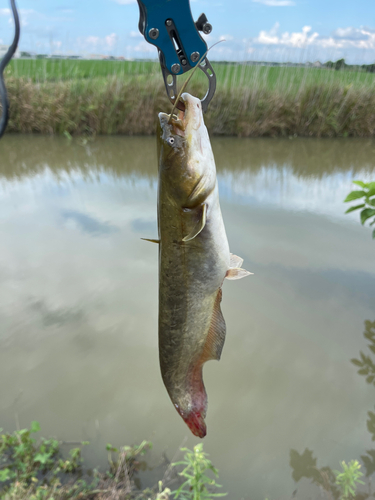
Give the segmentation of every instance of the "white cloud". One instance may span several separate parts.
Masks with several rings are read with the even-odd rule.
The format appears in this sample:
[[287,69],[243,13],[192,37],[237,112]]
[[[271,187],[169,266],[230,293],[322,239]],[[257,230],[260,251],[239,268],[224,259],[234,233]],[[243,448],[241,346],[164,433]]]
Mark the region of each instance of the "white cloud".
[[311,30],[311,26],[304,26],[301,32],[295,32],[291,33],[287,32],[284,33],[279,36],[278,33],[279,23],[276,23],[270,31],[261,31],[258,37],[253,41],[260,44],[271,45],[280,45],[301,48],[313,44],[319,35],[317,32],[312,33],[310,36],[308,35]]
[[362,38],[363,36],[360,30],[350,27],[346,27],[348,28],[339,28],[335,30],[332,34],[335,38],[353,38],[353,35],[356,39],[358,34],[360,34]]
[[[304,26],[300,31],[290,32],[282,32],[278,22],[269,30],[262,30],[255,38],[242,39],[242,44],[255,49],[251,57],[260,61],[297,62],[318,60],[322,62],[344,58],[348,64],[373,64],[375,45],[375,29],[367,27],[340,27],[334,30],[330,35],[326,36],[312,30],[311,26]],[[235,39],[229,46],[233,46],[241,41]],[[238,55],[234,57],[239,59]]]
[[152,45],[151,45],[145,41],[141,41],[138,45],[134,46],[131,47],[131,49],[135,51],[137,53],[146,53],[149,55],[151,52],[156,58],[156,54],[155,47]]
[[136,0],[113,0],[117,3],[122,5],[126,5],[136,3]]
[[348,27],[346,28],[339,28],[335,30],[332,34],[333,38],[339,39],[354,40],[369,40],[371,37],[372,31],[361,28],[360,29],[352,27]]
[[0,16],[4,16],[9,15],[11,14],[11,10],[8,8],[1,8],[0,11]]
[[105,37],[105,42],[109,49],[113,48],[117,43],[118,41],[118,36],[114,33],[111,34]]
[[260,3],[267,6],[276,6],[280,7],[285,6],[291,6],[295,5],[295,2],[291,0],[251,0],[255,3]]
[[93,46],[97,45],[100,41],[100,37],[94,36],[89,36],[84,39],[84,43],[88,44],[89,45]]
[[361,28],[348,27],[346,28],[339,28],[334,31],[330,37],[319,37],[317,43],[322,47],[346,48],[347,49],[354,48],[358,49],[373,50],[375,49],[375,30],[368,28],[361,27]]
[[325,48],[345,49],[346,48],[369,49],[375,49],[375,34],[374,30],[367,28],[358,28],[350,27],[337,29],[328,37],[321,36],[318,32],[311,33],[311,26],[304,26],[300,32],[286,32],[279,34],[279,23],[277,23],[268,31],[262,30],[257,37],[252,40],[255,44],[268,45],[297,48],[304,48],[310,46]]
[[108,35],[103,37],[96,36],[78,37],[77,40],[77,44],[78,52],[86,54],[91,52],[113,55],[114,52],[118,44],[119,38],[116,33],[112,33]]
[[235,38],[231,35],[227,34],[223,35],[222,34],[219,38],[220,41],[231,41]]
[[133,31],[133,30],[129,32],[129,37],[132,38],[137,38],[142,37],[142,34],[138,31]]

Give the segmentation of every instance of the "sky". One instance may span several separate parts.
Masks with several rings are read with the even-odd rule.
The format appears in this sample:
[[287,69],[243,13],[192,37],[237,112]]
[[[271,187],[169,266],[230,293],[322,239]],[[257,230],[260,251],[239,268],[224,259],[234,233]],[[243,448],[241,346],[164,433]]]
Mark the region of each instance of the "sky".
[[[212,49],[209,59],[239,61],[250,60],[288,62],[324,61],[344,58],[350,64],[375,63],[375,0],[190,0],[191,8],[195,21],[203,11],[214,29],[206,39],[209,46],[222,39],[226,40]],[[146,42],[138,30],[139,10],[136,0],[18,0],[22,30],[19,49],[38,53],[82,55],[98,54],[118,56],[129,58],[157,58],[156,48]],[[13,36],[13,27],[8,1],[0,0],[0,44],[10,44]]]

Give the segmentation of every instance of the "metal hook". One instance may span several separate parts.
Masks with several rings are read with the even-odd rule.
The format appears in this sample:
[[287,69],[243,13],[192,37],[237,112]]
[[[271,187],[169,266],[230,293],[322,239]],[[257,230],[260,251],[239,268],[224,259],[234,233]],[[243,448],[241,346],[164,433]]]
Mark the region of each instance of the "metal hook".
[[20,32],[20,25],[18,13],[15,3],[15,0],[10,0],[15,26],[15,33],[13,41],[11,45],[6,53],[0,62],[0,93],[2,108],[2,114],[0,118],[0,138],[2,137],[5,131],[8,122],[9,116],[9,102],[5,85],[3,77],[3,73],[7,65],[13,56],[17,48],[19,40]]
[[[216,76],[211,64],[206,57],[198,66],[200,70],[202,70],[208,79],[209,83],[209,87],[207,92],[205,96],[201,99],[202,107],[203,112],[206,112],[209,104],[215,92],[216,88]],[[166,90],[168,97],[172,104],[175,104],[176,99],[178,95],[177,88],[177,77],[166,70],[165,66],[161,63],[161,68]],[[180,110],[185,111],[185,106],[183,102],[179,101],[176,106]],[[169,77],[172,77],[171,82],[167,82]]]
[[216,76],[211,64],[206,57],[199,65],[199,69],[201,69],[205,74],[209,81],[209,88],[206,94],[202,100],[201,98],[202,108],[203,112],[206,112],[209,104],[215,92],[216,88]]

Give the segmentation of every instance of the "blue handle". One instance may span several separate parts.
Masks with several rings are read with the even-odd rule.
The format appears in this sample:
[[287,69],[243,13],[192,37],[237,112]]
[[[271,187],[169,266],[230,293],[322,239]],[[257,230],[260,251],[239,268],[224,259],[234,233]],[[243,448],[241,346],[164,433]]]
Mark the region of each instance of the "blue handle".
[[[140,29],[146,40],[158,48],[162,54],[164,59],[162,63],[169,72],[176,75],[182,74],[197,65],[200,58],[204,55],[207,50],[207,45],[199,33],[193,19],[190,7],[189,0],[138,0],[141,13]],[[180,68],[177,72],[177,64]],[[166,24],[167,19],[169,26]],[[150,37],[150,33],[154,35]]]

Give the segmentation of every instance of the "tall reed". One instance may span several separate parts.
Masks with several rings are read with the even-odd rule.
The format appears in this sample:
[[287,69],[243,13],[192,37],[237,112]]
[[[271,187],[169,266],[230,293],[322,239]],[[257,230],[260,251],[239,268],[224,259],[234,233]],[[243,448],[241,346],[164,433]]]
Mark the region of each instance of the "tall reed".
[[[205,118],[206,123],[211,133],[220,135],[255,136],[288,136],[292,135],[326,137],[348,136],[369,137],[375,135],[375,75],[358,72],[295,68],[280,68],[222,64],[215,67],[218,77],[218,87]],[[36,79],[30,74],[23,76],[13,68],[7,78],[11,108],[11,116],[8,131],[13,132],[52,134],[139,134],[148,135],[154,133],[156,116],[159,111],[170,112],[171,106],[167,98],[161,76],[153,63],[133,63],[133,66],[117,66],[110,76],[102,77],[102,68],[94,66],[83,68],[89,76],[77,77],[79,66],[75,66],[76,75],[66,79],[54,66],[53,71],[44,66],[44,78]],[[203,96],[206,90],[206,82],[203,76],[194,77],[187,90],[194,95]],[[66,76],[69,68],[63,67]]]

